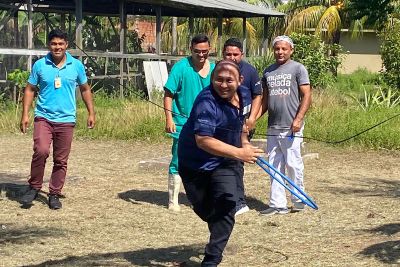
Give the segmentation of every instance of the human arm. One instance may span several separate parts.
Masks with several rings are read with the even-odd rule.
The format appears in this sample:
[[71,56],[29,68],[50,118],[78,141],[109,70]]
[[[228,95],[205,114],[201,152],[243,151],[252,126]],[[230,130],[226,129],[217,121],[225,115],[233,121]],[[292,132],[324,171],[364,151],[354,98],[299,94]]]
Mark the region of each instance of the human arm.
[[252,103],[251,112],[249,117],[246,121],[246,124],[248,128],[248,130],[251,130],[255,128],[255,124],[258,117],[258,115],[260,112],[260,110],[262,102],[262,95],[257,95],[252,99]]
[[259,119],[263,114],[267,112],[268,108],[268,101],[269,91],[267,87],[267,86],[263,80],[262,84],[263,92],[262,96],[261,105],[258,112],[256,120],[257,119]]
[[237,147],[223,142],[211,136],[207,136],[195,135],[196,143],[198,147],[204,150],[209,153],[217,156],[230,158],[242,161],[249,163],[254,163],[257,159],[257,157],[262,155],[263,150],[258,148],[251,145],[247,139],[247,133],[243,132],[241,137],[242,143],[242,147]]
[[305,115],[309,108],[311,104],[312,98],[311,88],[310,84],[303,84],[305,85],[300,85],[299,88],[301,99],[300,105],[297,113],[292,123],[291,128],[291,129],[294,133],[300,131],[301,128],[303,124],[303,122]]
[[82,98],[84,102],[88,112],[87,127],[90,129],[94,128],[95,124],[95,114],[93,101],[93,97],[90,86],[89,87],[88,83],[83,83],[85,84],[79,85],[79,86]]
[[175,133],[176,131],[176,127],[174,121],[173,122],[172,109],[173,95],[170,91],[166,89],[164,95],[163,104],[164,102],[164,109],[166,121],[165,132],[170,133]]
[[22,114],[20,124],[20,129],[22,133],[26,133],[27,127],[28,129],[29,119],[29,110],[32,104],[35,92],[36,87],[35,86],[30,84],[28,82],[24,90],[24,94],[22,102]]

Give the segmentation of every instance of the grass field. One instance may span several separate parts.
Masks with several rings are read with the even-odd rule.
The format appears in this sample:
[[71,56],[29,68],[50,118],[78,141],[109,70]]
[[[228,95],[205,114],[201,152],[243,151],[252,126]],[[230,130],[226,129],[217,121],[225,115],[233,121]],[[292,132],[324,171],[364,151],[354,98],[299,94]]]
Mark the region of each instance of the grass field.
[[[181,195],[182,209],[181,213],[173,213],[166,209],[167,196],[166,170],[160,169],[138,169],[138,161],[169,155],[170,142],[149,144],[145,142],[92,140],[78,138],[74,141],[69,164],[68,177],[64,190],[63,209],[56,211],[48,210],[44,193],[31,209],[22,209],[17,201],[28,175],[32,148],[31,135],[2,134],[0,138],[0,189],[0,266],[174,266],[173,262],[185,262],[187,266],[199,266],[208,236],[207,226],[190,209],[182,191]],[[400,193],[400,155],[398,151],[370,150],[330,147],[313,143],[307,149],[319,153],[319,159],[306,161],[306,190],[316,201],[320,209],[316,211],[308,209],[303,213],[293,213],[271,217],[258,216],[258,212],[266,207],[269,184],[267,177],[256,165],[246,165],[245,183],[247,198],[251,211],[238,217],[221,266],[225,267],[240,266],[400,266],[400,221],[399,217]],[[50,158],[45,177],[51,169]],[[43,190],[47,191],[47,183]]]

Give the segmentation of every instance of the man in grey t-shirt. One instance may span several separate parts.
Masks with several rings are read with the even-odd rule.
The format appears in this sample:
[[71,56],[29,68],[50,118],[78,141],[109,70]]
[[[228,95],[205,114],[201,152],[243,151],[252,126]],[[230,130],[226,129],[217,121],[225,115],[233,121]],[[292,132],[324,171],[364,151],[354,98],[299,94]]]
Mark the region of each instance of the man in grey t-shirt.
[[[266,152],[269,156],[269,163],[279,170],[284,174],[286,168],[289,176],[300,189],[304,190],[303,175],[304,166],[301,155],[300,146],[301,145],[304,125],[304,117],[311,103],[311,88],[308,73],[304,66],[290,58],[293,52],[294,46],[293,42],[288,36],[277,36],[273,42],[273,49],[276,62],[264,70],[262,80],[263,90],[264,88],[261,115],[268,111],[268,136]],[[269,206],[266,210],[260,212],[263,215],[284,214],[288,213],[286,194],[285,189],[280,183],[271,178],[271,188]],[[304,204],[294,196],[292,194],[293,211],[300,211],[304,209]],[[293,134],[294,138],[290,138]]]

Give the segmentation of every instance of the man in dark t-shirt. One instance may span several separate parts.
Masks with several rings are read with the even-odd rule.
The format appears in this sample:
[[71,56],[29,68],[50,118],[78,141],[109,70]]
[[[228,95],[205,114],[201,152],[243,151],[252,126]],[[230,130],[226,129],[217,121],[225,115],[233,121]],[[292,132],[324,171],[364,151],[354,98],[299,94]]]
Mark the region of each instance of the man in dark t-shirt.
[[[243,46],[239,38],[230,38],[225,42],[223,50],[223,56],[225,60],[231,60],[237,63],[240,69],[241,74],[244,80],[241,85],[248,89],[251,95],[252,102],[252,106],[251,111],[249,117],[246,122],[246,124],[251,132],[254,130],[256,118],[259,111],[261,105],[262,95],[262,89],[260,79],[257,70],[251,65],[242,59],[243,57]],[[243,174],[239,176],[238,185],[238,202],[236,208],[236,216],[250,210],[246,203],[244,189]],[[244,170],[241,171],[244,173]]]

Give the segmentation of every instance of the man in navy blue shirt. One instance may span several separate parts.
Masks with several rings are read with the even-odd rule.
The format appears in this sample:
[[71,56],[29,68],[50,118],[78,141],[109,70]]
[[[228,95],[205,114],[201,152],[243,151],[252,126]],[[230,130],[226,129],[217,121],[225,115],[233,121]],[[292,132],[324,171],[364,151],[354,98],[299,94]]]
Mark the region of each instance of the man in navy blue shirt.
[[210,234],[209,242],[205,248],[205,256],[201,266],[216,266],[222,261],[222,254],[234,227],[237,197],[237,177],[241,175],[243,169],[242,162],[254,163],[263,151],[251,145],[248,140],[248,131],[245,121],[251,109],[251,94],[247,88],[240,86],[242,79],[239,68],[234,62],[227,60],[221,60],[216,66],[211,78],[211,85],[202,90],[195,101],[190,115],[180,134],[178,146],[179,173],[182,179],[187,196],[193,207],[194,212],[203,220],[208,223]]
[[[262,99],[262,89],[260,79],[257,70],[251,65],[242,59],[243,55],[243,46],[241,42],[238,38],[231,38],[226,41],[224,45],[223,52],[224,59],[233,61],[237,63],[240,69],[241,74],[244,79],[241,85],[247,88],[251,94],[252,102],[252,106],[251,111],[249,117],[246,122],[251,134],[250,133],[250,137],[254,131],[255,123],[257,115],[261,105]],[[243,174],[239,176],[238,185],[238,191],[239,197],[238,202],[236,208],[236,216],[250,210],[246,203],[245,198],[244,189]],[[241,171],[244,173],[244,170]]]

